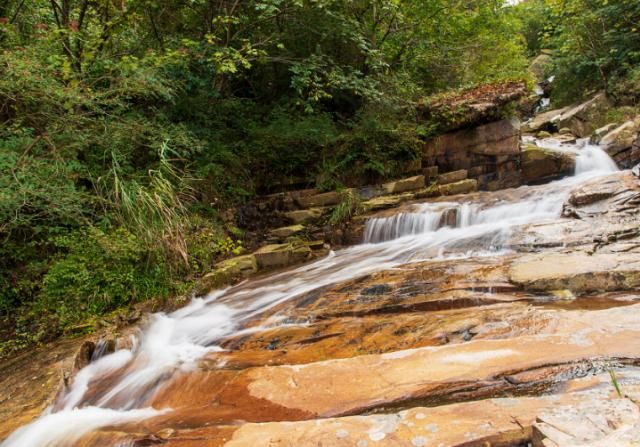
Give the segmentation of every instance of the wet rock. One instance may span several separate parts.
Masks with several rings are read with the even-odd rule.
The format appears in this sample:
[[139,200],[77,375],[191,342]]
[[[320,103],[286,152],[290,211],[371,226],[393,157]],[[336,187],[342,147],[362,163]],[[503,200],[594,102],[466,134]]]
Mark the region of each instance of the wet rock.
[[467,170],[457,170],[459,171],[454,171],[438,175],[437,180],[440,185],[448,184],[453,183],[467,179],[468,174]]
[[464,194],[477,191],[478,189],[478,184],[477,180],[473,179],[468,179],[457,182],[439,186],[439,191],[441,195],[451,195]]
[[376,284],[361,290],[361,294],[366,296],[373,295],[382,295],[390,292],[392,289],[389,285],[385,284]]
[[396,194],[420,189],[425,187],[425,177],[422,175],[412,177],[396,181],[383,184],[382,186],[386,194]]
[[536,137],[539,139],[551,138],[552,136],[552,134],[550,132],[546,131],[541,131],[537,133]]
[[575,169],[575,154],[534,145],[526,145],[522,153],[522,174],[526,183],[532,184],[545,182],[572,174]]
[[552,136],[552,137],[557,143],[562,144],[576,144],[577,142],[577,138],[573,135],[570,133],[565,133],[563,134],[557,134]]
[[573,191],[569,197],[568,204],[574,207],[580,207],[593,204],[600,201],[605,200],[612,197],[622,189],[619,181],[616,177],[610,179],[599,179],[596,181],[590,182]]

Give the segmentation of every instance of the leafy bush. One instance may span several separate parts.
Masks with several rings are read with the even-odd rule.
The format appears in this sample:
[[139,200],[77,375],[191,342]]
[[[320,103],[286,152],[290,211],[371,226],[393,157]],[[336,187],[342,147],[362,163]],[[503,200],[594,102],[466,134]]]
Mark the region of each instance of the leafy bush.
[[62,328],[82,321],[93,316],[102,315],[123,306],[146,299],[167,296],[172,290],[166,266],[156,261],[152,266],[146,263],[149,254],[146,247],[133,234],[122,228],[106,232],[94,227],[89,227],[66,236],[55,238],[54,245],[62,251],[52,263],[43,279],[42,288],[38,295],[36,308],[57,316]]

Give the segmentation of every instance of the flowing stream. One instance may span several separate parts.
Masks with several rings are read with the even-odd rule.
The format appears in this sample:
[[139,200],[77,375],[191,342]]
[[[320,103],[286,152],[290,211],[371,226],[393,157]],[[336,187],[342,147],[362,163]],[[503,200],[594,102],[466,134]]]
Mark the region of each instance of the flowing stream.
[[[366,223],[364,244],[329,253],[327,257],[305,266],[261,279],[254,280],[195,299],[188,306],[169,314],[155,314],[146,328],[132,343],[132,347],[102,356],[96,355],[93,361],[76,375],[70,388],[38,420],[14,432],[0,447],[64,447],[72,444],[86,434],[104,427],[143,420],[172,410],[168,408],[150,408],[147,403],[156,390],[175,372],[194,370],[204,354],[222,350],[216,343],[223,338],[244,331],[256,331],[262,328],[246,328],[249,321],[286,301],[318,288],[407,263],[441,258],[495,255],[509,250],[508,241],[513,229],[521,225],[560,217],[563,202],[574,187],[594,177],[618,170],[614,162],[598,146],[576,145],[569,148],[577,154],[576,172],[574,176],[542,186],[517,188],[508,200],[498,198],[480,203],[440,202],[414,205],[404,212],[387,217],[371,219]],[[89,393],[92,383],[107,378],[112,385],[101,393]],[[286,316],[276,317],[267,320],[274,325],[281,324]]]

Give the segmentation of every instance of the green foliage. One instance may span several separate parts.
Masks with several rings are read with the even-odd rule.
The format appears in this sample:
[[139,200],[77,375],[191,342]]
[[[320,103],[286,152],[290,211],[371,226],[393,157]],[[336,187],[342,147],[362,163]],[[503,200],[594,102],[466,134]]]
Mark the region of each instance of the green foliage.
[[553,91],[560,102],[568,102],[598,89],[611,90],[615,83],[615,79],[624,79],[640,62],[640,34],[638,26],[640,22],[640,3],[635,0],[547,0],[553,14],[551,20],[554,26],[548,37],[551,46],[554,50],[556,65],[557,85]]
[[78,323],[93,315],[101,315],[125,305],[149,298],[167,296],[171,290],[166,265],[159,261],[150,266],[145,262],[148,248],[131,233],[122,228],[107,232],[91,227],[54,239],[53,244],[62,251],[56,256],[43,279],[42,286],[35,308],[44,312],[57,314],[61,328]]
[[607,369],[609,373],[612,384],[619,398],[623,398],[623,394],[614,369],[610,365]]
[[357,191],[349,189],[341,192],[341,202],[333,209],[332,213],[329,217],[328,222],[331,225],[338,225],[347,222],[362,211],[362,200]]
[[419,156],[420,142],[416,129],[415,119],[411,114],[409,118],[402,109],[394,109],[391,104],[375,106],[370,106],[362,109],[348,127],[324,152],[317,177],[317,186],[322,190],[333,190],[345,184],[371,184],[386,178],[402,175],[407,165],[413,162]]
[[[344,0],[262,0],[249,2],[145,0],[97,3],[90,0],[10,0],[0,3],[0,238],[0,314],[8,316],[26,344],[143,299],[166,296],[225,256],[243,251],[243,235],[218,219],[221,211],[246,201],[259,193],[316,185],[325,190],[397,176],[419,155],[419,140],[411,105],[417,97],[445,89],[523,74],[524,42],[517,33],[518,21],[501,0],[452,1]],[[354,204],[345,199],[336,223],[355,211]]]

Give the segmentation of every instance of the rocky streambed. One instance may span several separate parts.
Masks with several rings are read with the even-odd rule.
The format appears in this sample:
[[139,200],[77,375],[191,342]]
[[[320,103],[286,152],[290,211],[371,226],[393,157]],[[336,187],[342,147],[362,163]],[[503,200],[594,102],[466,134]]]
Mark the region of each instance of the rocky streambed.
[[[410,202],[368,216],[362,232],[365,243],[335,252],[297,268],[251,280],[197,299],[175,313],[155,315],[139,335],[119,339],[85,355],[91,361],[66,380],[59,395],[29,389],[24,378],[5,378],[2,384],[22,390],[3,396],[2,447],[59,446],[326,446],[623,446],[640,444],[640,226],[640,182],[628,171],[614,172],[596,163],[587,164],[580,174],[544,185]],[[33,419],[49,403],[49,411],[9,436],[12,431]],[[44,389],[51,389],[51,378],[36,383]],[[49,366],[66,353],[50,354]]]

